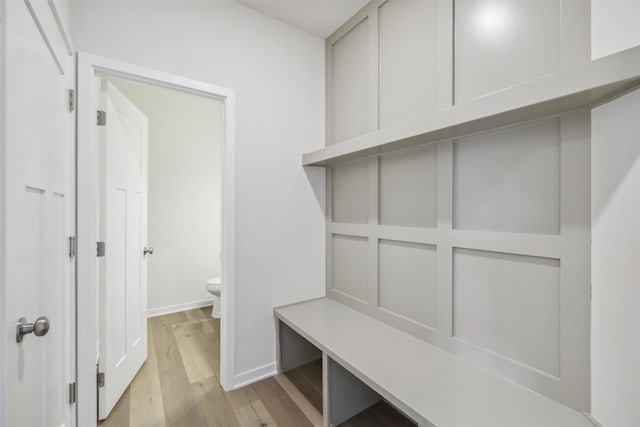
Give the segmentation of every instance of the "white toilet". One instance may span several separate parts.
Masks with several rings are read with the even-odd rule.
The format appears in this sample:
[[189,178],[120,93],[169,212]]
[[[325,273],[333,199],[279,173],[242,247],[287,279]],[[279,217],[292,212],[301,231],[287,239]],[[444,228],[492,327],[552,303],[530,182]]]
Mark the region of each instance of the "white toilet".
[[215,277],[210,279],[206,283],[206,290],[214,296],[213,301],[213,305],[211,317],[215,318],[221,318],[221,301],[220,299],[222,286],[221,277]]

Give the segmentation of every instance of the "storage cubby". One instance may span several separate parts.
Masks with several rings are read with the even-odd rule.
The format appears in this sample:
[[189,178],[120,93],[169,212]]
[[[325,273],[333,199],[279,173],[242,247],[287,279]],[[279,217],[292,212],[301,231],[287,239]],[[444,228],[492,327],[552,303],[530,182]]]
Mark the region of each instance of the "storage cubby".
[[[372,389],[330,357],[323,355],[322,351],[283,322],[277,320],[278,336],[279,369],[310,403],[315,409],[329,418],[327,425],[346,427],[409,427],[417,425],[385,400]],[[331,409],[324,410],[323,392]]]

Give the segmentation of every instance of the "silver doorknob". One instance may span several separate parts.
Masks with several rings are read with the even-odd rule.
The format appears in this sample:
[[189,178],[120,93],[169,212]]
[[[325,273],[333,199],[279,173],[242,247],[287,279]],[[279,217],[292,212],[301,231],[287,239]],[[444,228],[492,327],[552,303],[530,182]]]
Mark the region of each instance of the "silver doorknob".
[[154,248],[152,247],[145,247],[143,250],[143,255],[148,255],[146,254],[152,255],[154,252]]
[[21,343],[25,335],[32,333],[37,336],[42,336],[46,335],[49,330],[50,326],[49,319],[45,316],[41,316],[36,319],[34,323],[28,323],[24,317],[20,318],[16,324],[16,342]]

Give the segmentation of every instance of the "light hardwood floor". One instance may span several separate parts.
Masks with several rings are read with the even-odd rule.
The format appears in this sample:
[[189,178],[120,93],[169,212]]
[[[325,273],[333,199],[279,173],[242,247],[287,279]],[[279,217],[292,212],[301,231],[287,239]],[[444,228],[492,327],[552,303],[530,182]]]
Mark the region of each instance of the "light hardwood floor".
[[[220,325],[218,320],[210,317],[211,307],[197,309],[151,318],[148,322],[148,358],[107,419],[101,423],[100,427],[154,427],[158,426],[177,427],[233,426],[246,427],[309,427],[322,426],[322,381],[321,362],[315,362],[282,375],[278,375],[231,392],[224,392],[219,383]],[[342,427],[401,427],[414,425],[383,401],[345,423]]]

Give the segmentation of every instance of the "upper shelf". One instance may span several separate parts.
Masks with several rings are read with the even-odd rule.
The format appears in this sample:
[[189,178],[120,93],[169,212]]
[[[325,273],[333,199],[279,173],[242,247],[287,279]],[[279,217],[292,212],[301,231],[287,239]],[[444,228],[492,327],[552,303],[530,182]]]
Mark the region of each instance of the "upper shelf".
[[506,126],[559,115],[567,112],[595,106],[607,101],[640,85],[640,46],[638,46],[588,63],[545,76],[541,78],[497,92],[427,115],[335,144],[303,155],[303,166],[327,166],[339,161],[364,157],[460,137]]

